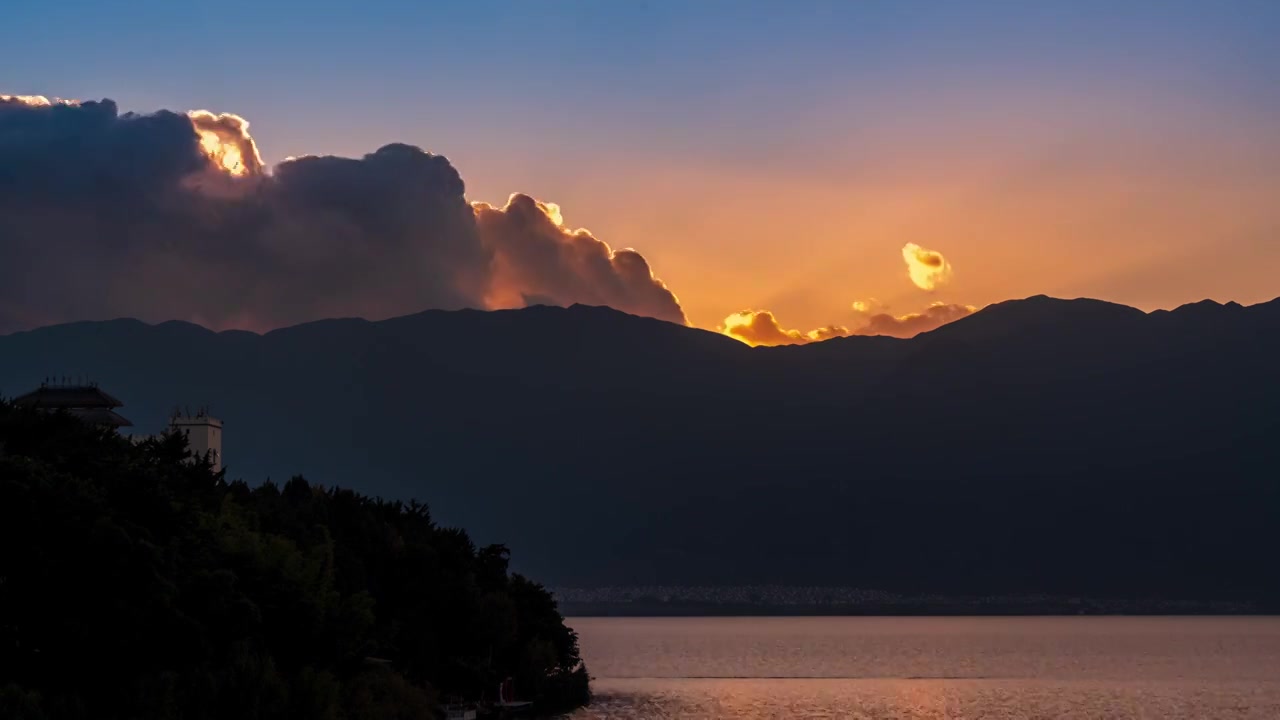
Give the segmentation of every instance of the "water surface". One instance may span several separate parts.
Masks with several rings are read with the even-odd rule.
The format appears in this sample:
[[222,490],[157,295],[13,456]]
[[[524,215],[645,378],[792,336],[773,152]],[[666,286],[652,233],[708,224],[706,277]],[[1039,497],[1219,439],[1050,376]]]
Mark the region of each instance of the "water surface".
[[1135,718],[1154,719],[1280,718],[1280,618],[811,618],[572,618],[569,622],[579,633],[584,658],[594,678],[595,703],[571,718],[803,718],[928,719]]

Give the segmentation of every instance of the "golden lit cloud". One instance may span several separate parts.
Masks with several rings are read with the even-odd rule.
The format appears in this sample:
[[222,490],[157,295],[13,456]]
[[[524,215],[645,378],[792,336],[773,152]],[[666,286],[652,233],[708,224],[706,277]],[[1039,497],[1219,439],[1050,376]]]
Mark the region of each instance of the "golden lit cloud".
[[926,249],[914,243],[907,243],[902,250],[903,257],[908,267],[908,273],[912,282],[921,289],[931,291],[948,282],[952,273],[951,266],[942,254],[936,251]]
[[850,335],[849,330],[841,326],[829,326],[805,332],[797,330],[789,330],[782,327],[772,312],[765,310],[758,311],[746,310],[730,315],[724,319],[720,332],[735,338],[753,346],[769,346],[803,344]]
[[935,302],[923,311],[896,316],[887,312],[875,312],[884,308],[875,300],[866,300],[853,303],[854,311],[865,318],[863,324],[851,330],[847,327],[834,325],[807,331],[784,328],[772,312],[765,310],[756,311],[748,310],[732,314],[724,319],[719,331],[753,346],[769,346],[803,344],[839,337],[882,335],[906,339],[968,316],[978,310],[976,306]]
[[203,110],[195,110],[187,113],[198,136],[202,150],[215,167],[233,176],[257,175],[263,171],[264,165],[255,143],[248,131],[249,123],[242,117],[229,113],[216,114]]
[[862,314],[872,314],[885,308],[885,306],[877,298],[867,298],[869,299],[854,301],[851,306],[855,313]]
[[33,95],[8,95],[0,94],[0,102],[12,102],[34,107],[47,107],[55,105],[65,105],[72,106],[80,104],[75,100],[66,100],[59,98],[55,98],[51,99],[45,96]]
[[559,205],[551,202],[539,202],[539,205],[550,220],[557,226],[563,227],[563,217]]

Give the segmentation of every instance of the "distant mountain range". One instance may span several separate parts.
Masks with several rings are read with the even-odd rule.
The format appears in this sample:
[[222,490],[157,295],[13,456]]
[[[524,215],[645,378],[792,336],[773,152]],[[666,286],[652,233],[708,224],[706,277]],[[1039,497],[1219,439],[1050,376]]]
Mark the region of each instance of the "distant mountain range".
[[1040,296],[996,305],[912,340],[855,336],[802,346],[753,349],[725,336],[597,307],[536,307],[515,311],[433,311],[377,322],[349,319],[316,322],[266,333],[214,332],[179,321],[151,326],[135,320],[74,323],[0,337],[0,394],[18,396],[51,375],[85,375],[122,400],[139,433],[159,430],[173,405],[209,405],[225,422],[224,456],[231,478],[286,480],[292,473],[385,496],[426,499],[442,523],[463,525],[479,540],[512,546],[515,566],[552,585],[811,585],[874,588],[898,592],[1020,593],[1280,601],[1280,300],[1248,307],[1205,302],[1153,313],[1093,300],[1061,300]]

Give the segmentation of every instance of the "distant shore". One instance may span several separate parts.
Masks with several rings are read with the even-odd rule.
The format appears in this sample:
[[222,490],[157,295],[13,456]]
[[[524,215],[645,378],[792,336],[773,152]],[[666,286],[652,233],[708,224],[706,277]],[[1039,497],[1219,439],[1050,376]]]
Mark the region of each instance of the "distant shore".
[[883,607],[834,607],[718,606],[705,606],[674,604],[633,605],[613,604],[562,604],[559,609],[565,617],[783,617],[806,616],[825,617],[894,616],[909,617],[932,616],[990,616],[995,617],[1028,616],[1237,616],[1280,615],[1280,608],[1260,609],[1247,606],[1208,606],[1166,610],[1135,607],[1092,608],[1084,610],[1053,606],[1037,607],[985,608],[980,609],[953,606]]
[[734,588],[701,588],[673,589],[661,594],[647,594],[637,589],[608,588],[594,590],[564,589],[555,591],[560,610],[567,616],[589,617],[692,616],[987,616],[1082,615],[1256,615],[1280,613],[1280,604],[1256,602],[1110,598],[1002,597],[903,596],[886,593],[834,589],[778,588],[758,589]]

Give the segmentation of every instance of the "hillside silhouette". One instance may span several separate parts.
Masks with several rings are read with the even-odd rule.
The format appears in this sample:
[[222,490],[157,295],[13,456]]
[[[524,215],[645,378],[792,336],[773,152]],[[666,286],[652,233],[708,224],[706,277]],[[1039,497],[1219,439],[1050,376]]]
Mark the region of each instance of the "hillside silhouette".
[[49,413],[0,402],[0,540],[6,549],[0,575],[0,717],[26,719],[424,718],[449,698],[493,701],[497,685],[508,679],[544,712],[576,707],[589,701],[588,679],[573,631],[565,626],[551,595],[541,586],[508,570],[509,551],[500,544],[477,548],[465,531],[437,526],[424,504],[370,498],[347,489],[319,487],[298,476],[283,484],[227,482],[205,457],[192,460],[183,436],[171,434],[136,442],[66,413]]
[[513,311],[433,311],[382,321],[328,320],[265,333],[213,332],[182,322],[148,325],[132,320],[68,324],[0,337],[0,393],[17,396],[52,374],[85,374],[125,402],[124,412],[144,433],[158,429],[174,403],[209,404],[226,423],[224,454],[230,478],[283,480],[296,472],[385,497],[426,499],[440,522],[465,526],[480,542],[501,542],[519,549],[519,569],[553,585],[654,584],[811,584],[954,593],[1032,592],[1273,602],[1280,598],[1280,577],[1270,569],[1280,545],[1280,382],[1280,300],[1249,307],[1204,302],[1152,313],[1094,300],[1061,300],[1041,296],[998,304],[912,340],[852,336],[804,346],[750,348],[726,336],[597,307],[536,307]]

